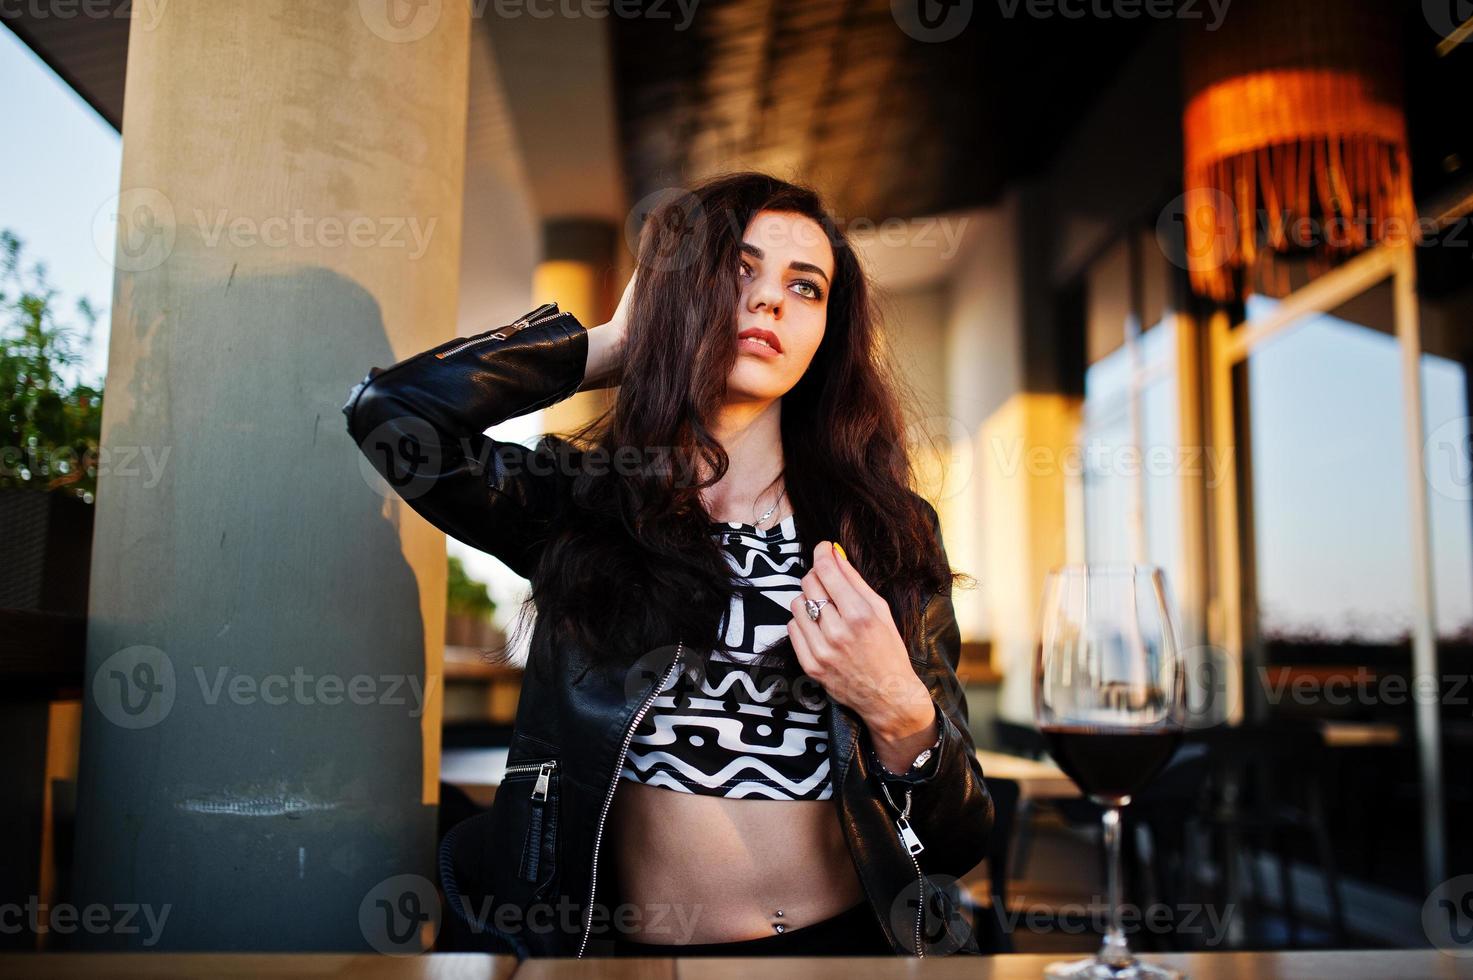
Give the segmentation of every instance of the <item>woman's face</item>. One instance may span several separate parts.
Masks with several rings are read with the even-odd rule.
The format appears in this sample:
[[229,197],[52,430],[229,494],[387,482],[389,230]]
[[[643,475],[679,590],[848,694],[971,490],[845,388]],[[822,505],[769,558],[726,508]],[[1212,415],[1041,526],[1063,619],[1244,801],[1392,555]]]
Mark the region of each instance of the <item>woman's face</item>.
[[[741,286],[736,322],[738,356],[728,380],[727,400],[771,401],[782,396],[801,379],[824,336],[828,301],[835,263],[833,251],[821,226],[810,218],[792,213],[763,211],[754,215],[743,235],[738,273]],[[749,336],[754,333],[765,336],[770,346],[765,346]]]

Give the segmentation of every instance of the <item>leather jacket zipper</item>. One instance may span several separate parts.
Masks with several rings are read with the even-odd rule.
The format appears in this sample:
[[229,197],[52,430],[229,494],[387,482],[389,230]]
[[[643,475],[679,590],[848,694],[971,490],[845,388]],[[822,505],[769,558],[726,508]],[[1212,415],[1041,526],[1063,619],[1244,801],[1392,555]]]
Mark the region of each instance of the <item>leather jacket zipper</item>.
[[557,764],[555,760],[507,766],[504,771],[505,775],[519,774],[525,772],[538,772],[538,778],[534,786],[532,800],[545,799],[548,791],[551,773],[556,770]]
[[505,772],[506,776],[535,772],[537,776],[530,798],[531,806],[529,816],[527,838],[524,843],[522,863],[519,872],[521,879],[535,883],[538,879],[541,863],[544,829],[546,822],[546,802],[549,796],[551,777],[557,766],[556,760],[508,766]]
[[624,735],[620,750],[598,820],[591,861],[591,876],[588,906],[586,910],[582,937],[576,958],[583,958],[589,939],[594,900],[596,895],[598,862],[605,823],[615,790],[620,782],[624,761],[636,730],[661,690],[664,689],[680,666],[683,649],[683,639],[679,644],[673,661],[660,683],[656,685],[634,716]]
[[900,813],[895,821],[901,842],[910,857],[917,876],[918,888],[917,910],[914,939],[915,953],[918,958],[923,958],[922,931],[925,902],[925,879],[916,856],[924,850],[924,846],[908,820],[912,803],[912,789],[908,786],[905,791],[905,803],[903,808],[895,804],[887,784],[881,781],[881,788],[890,806]]
[[505,340],[508,334],[521,331],[561,315],[556,302],[550,302],[541,306],[509,325],[487,335],[474,337],[454,347],[436,354],[436,359],[442,359],[462,351],[474,345],[490,340]]

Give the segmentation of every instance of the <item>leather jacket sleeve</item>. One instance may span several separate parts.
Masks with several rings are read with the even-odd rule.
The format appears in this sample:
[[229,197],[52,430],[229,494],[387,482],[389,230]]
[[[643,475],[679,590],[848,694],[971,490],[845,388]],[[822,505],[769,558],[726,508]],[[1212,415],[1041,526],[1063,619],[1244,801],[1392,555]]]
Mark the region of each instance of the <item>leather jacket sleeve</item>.
[[[949,584],[926,601],[918,647],[925,664],[914,663],[938,709],[941,745],[919,775],[891,776],[877,764],[871,766],[876,778],[888,783],[891,798],[902,804],[906,792],[910,793],[910,823],[925,846],[918,859],[925,869],[959,877],[984,860],[996,810],[987,788],[970,729],[967,701],[956,672],[962,646]],[[939,518],[928,505],[935,527],[937,544],[944,555]]]
[[586,328],[571,314],[558,311],[555,302],[529,312],[511,324],[467,338],[458,337],[383,369],[375,367],[351,391],[343,408],[349,432],[373,467],[416,512],[448,535],[495,556],[523,577],[529,577],[563,483],[559,475],[570,465],[564,441],[545,435],[534,449],[484,436],[487,428],[571,396],[585,378],[588,343]]

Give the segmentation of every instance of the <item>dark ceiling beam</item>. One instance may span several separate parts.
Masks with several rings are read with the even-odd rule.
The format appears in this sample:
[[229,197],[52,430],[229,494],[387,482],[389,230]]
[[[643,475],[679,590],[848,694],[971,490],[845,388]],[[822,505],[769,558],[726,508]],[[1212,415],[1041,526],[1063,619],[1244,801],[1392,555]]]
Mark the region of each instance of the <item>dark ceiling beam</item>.
[[895,21],[887,0],[783,0],[776,10],[770,0],[704,0],[689,30],[678,31],[656,18],[624,18],[614,25],[620,125],[631,199],[732,166],[773,163],[824,190],[840,213],[874,218],[909,217],[996,203],[1008,182],[1046,168],[1076,123],[1125,62],[1150,25],[1135,20],[1086,21],[1008,17],[1002,8],[977,3],[966,28],[952,40],[930,44],[907,35]]
[[107,12],[99,15],[60,17],[55,11],[29,3],[0,4],[0,22],[12,32],[116,131],[121,132],[130,20],[125,0],[106,0],[105,8],[89,4],[89,9]]

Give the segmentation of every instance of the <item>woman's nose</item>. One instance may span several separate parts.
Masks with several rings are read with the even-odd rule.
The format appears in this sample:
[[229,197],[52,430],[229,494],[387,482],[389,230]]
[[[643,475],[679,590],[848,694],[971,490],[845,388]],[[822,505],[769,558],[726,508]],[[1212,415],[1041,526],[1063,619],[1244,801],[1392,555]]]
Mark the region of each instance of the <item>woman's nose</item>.
[[780,285],[764,279],[753,282],[749,296],[749,309],[755,312],[765,307],[774,317],[781,317],[783,296]]

